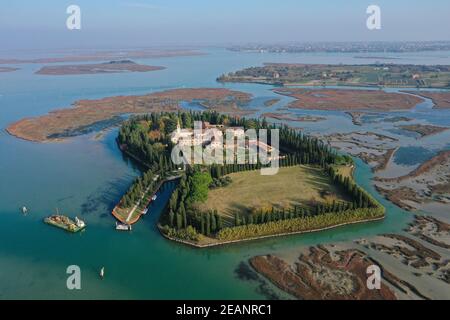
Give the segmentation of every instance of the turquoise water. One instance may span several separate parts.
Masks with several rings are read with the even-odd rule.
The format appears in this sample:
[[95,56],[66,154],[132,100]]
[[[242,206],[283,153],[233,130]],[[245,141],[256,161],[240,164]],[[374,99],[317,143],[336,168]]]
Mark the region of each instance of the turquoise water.
[[395,153],[394,160],[396,164],[403,165],[417,165],[422,163],[428,160],[437,153],[422,147],[402,147]]
[[[238,299],[250,298],[262,299],[266,297],[256,281],[242,281],[237,276],[235,270],[239,264],[254,255],[292,249],[304,245],[357,239],[379,233],[400,231],[412,217],[381,198],[370,183],[371,170],[362,161],[357,160],[356,180],[387,207],[387,218],[380,222],[344,227],[324,232],[266,240],[210,249],[198,250],[167,241],[158,234],[155,223],[173,187],[169,183],[161,193],[147,216],[129,233],[120,233],[114,230],[114,220],[110,214],[111,209],[139,172],[138,168],[120,153],[114,141],[118,129],[111,129],[100,139],[94,139],[95,133],[70,139],[65,142],[40,144],[20,140],[10,136],[3,130],[8,124],[21,118],[43,114],[56,108],[68,107],[75,100],[125,94],[141,94],[170,88],[191,87],[222,87],[214,80],[222,73],[266,62],[348,62],[366,63],[360,59],[354,60],[351,55],[314,54],[309,55],[251,54],[232,53],[216,49],[206,56],[148,60],[138,62],[167,66],[166,70],[149,73],[137,73],[114,75],[47,77],[32,74],[40,65],[25,65],[17,72],[0,74],[0,225],[0,298],[77,299]],[[78,215],[88,223],[87,230],[78,234],[69,234],[43,224],[42,219],[53,212],[57,206],[65,214],[72,216]],[[310,124],[309,131],[328,130],[352,130],[351,121],[347,116],[337,113],[329,113],[332,121]],[[225,87],[251,92],[260,102],[274,96],[269,86],[246,84],[232,84]],[[66,267],[73,264],[80,265],[82,272],[82,289],[74,292],[66,289]],[[30,213],[24,217],[18,210],[23,205],[30,207]],[[102,282],[97,274],[101,266],[105,266],[106,276]],[[439,63],[450,63],[450,57],[444,58],[435,57]],[[283,98],[274,108],[284,105],[290,98]],[[428,118],[442,119],[434,114]],[[264,112],[272,109],[263,107]]]

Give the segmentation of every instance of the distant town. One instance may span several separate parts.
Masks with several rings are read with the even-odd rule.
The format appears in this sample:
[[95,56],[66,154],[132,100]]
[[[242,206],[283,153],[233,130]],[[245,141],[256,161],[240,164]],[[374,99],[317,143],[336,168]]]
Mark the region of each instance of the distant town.
[[443,51],[450,50],[450,41],[422,41],[400,42],[392,42],[381,41],[377,42],[309,42],[277,44],[249,44],[232,46],[227,49],[240,52],[253,52],[288,53],[317,52],[330,52],[335,53],[339,52],[346,53],[375,53],[384,52],[397,53],[408,52],[431,51]]

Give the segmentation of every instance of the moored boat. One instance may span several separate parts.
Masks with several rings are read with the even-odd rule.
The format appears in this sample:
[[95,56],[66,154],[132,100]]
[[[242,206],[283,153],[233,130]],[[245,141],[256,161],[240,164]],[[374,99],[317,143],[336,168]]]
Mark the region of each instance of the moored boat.
[[82,230],[86,227],[86,223],[82,220],[77,217],[73,220],[66,216],[65,216],[58,213],[57,214],[49,216],[44,219],[44,222],[48,224],[65,230],[69,232],[75,233],[78,232]]
[[123,231],[130,231],[132,230],[132,226],[127,224],[124,224],[116,222],[116,230]]

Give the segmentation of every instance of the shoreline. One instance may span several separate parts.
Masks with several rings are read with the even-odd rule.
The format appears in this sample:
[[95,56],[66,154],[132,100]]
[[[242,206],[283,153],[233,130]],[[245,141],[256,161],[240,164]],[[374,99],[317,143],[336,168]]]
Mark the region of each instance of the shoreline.
[[128,59],[150,59],[165,58],[180,57],[201,56],[208,55],[208,53],[202,51],[189,49],[146,49],[142,50],[126,49],[120,50],[116,49],[105,52],[100,51],[88,52],[82,52],[78,54],[72,54],[60,55],[55,57],[33,58],[26,59],[14,58],[0,58],[0,65],[11,64],[34,64],[80,62],[98,61]]
[[[134,220],[128,221],[124,220],[120,215],[115,212],[117,208],[120,205],[121,199],[118,204],[114,207],[111,213],[115,219],[124,224],[131,225],[132,225],[138,222],[142,216],[144,212],[140,212],[138,216],[133,219]],[[117,139],[116,138],[116,143],[117,143],[121,152],[128,156],[135,161],[136,161],[141,165],[146,166],[144,167],[150,168],[150,166],[140,159],[135,156],[129,152],[118,143]],[[172,177],[168,178],[163,179],[165,180],[160,181],[154,191],[145,207],[148,207],[151,202],[152,202],[151,198],[156,194],[165,183],[178,179],[180,177]]]
[[161,229],[159,223],[157,226],[159,231],[162,236],[168,240],[172,241],[193,247],[199,249],[221,246],[240,243],[245,242],[261,240],[270,238],[283,237],[287,236],[303,234],[319,232],[345,226],[363,223],[374,222],[384,220],[385,214],[381,217],[361,220],[359,221],[347,222],[331,226],[315,229],[299,231],[284,233],[254,237],[237,240],[232,240],[214,243],[206,244],[198,244],[185,240],[174,238],[167,235],[163,233]]

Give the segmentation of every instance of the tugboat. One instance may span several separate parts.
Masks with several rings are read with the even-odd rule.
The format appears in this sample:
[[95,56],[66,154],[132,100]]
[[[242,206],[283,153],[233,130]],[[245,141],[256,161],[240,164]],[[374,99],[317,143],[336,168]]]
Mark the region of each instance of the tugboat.
[[62,215],[60,215],[58,209],[57,210],[57,214],[48,217],[44,219],[44,222],[48,224],[65,230],[69,232],[75,233],[80,231],[84,229],[86,226],[85,222],[77,217],[75,217],[75,221],[66,216]]

